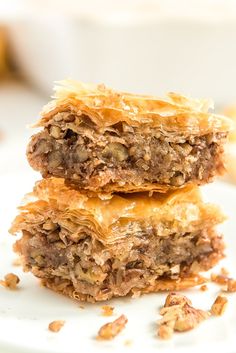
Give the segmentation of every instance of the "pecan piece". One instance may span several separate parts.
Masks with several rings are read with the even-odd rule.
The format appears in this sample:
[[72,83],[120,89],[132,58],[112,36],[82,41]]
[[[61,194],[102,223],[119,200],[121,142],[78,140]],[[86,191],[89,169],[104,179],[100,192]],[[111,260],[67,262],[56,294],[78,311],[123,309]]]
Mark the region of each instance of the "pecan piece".
[[171,293],[167,296],[164,307],[160,311],[160,313],[163,317],[159,322],[158,334],[160,338],[165,339],[169,339],[172,335],[174,331],[184,332],[190,330],[194,328],[204,320],[208,318],[210,314],[207,312],[193,307],[191,301],[186,297],[182,295],[174,293]]
[[224,296],[220,295],[219,294],[212,305],[211,310],[212,315],[219,316],[223,315],[226,309],[228,303],[228,299]]
[[121,316],[112,322],[106,324],[102,326],[99,330],[97,338],[99,340],[108,340],[112,339],[116,336],[123,330],[125,326],[128,321],[125,315],[121,315]]

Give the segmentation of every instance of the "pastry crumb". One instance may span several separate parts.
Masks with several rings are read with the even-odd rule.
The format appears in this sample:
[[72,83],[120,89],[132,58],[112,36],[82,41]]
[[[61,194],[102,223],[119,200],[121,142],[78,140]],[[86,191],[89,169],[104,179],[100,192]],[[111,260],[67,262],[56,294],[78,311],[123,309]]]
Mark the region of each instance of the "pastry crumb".
[[206,285],[202,285],[200,288],[201,292],[202,290],[203,292],[208,290],[208,286]]
[[7,288],[12,289],[10,290],[14,290],[16,289],[18,284],[20,281],[19,277],[16,275],[12,273],[9,273],[4,276],[4,280],[0,280],[0,284]]
[[100,328],[97,336],[97,340],[110,340],[114,338],[116,336],[124,329],[126,324],[128,321],[128,320],[125,315],[121,315],[121,316],[112,322],[108,323],[104,325]]
[[114,312],[114,307],[113,307],[109,305],[105,305],[103,306],[102,307],[102,315],[105,316],[112,316]]
[[80,310],[81,309],[85,309],[85,306],[83,305],[79,305]]
[[220,295],[219,294],[212,305],[211,310],[211,314],[215,316],[219,316],[223,315],[225,311],[228,304],[228,299],[224,296]]
[[209,312],[194,308],[190,300],[186,297],[182,295],[175,293],[170,293],[167,297],[163,308],[161,308],[160,313],[163,317],[158,323],[158,330],[157,335],[162,339],[170,339],[175,331],[182,332],[190,330],[195,328],[199,324],[210,316]]
[[48,326],[48,329],[53,332],[59,332],[63,326],[64,326],[65,322],[64,320],[57,320],[50,322]]

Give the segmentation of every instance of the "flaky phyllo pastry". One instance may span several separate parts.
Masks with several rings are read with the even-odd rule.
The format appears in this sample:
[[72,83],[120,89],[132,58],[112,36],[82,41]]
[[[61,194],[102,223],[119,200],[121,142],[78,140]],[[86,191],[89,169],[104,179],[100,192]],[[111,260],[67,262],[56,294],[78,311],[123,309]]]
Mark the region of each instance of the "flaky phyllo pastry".
[[214,227],[225,219],[217,206],[203,203],[199,190],[195,187],[190,186],[163,194],[154,193],[151,198],[147,193],[114,195],[107,199],[96,197],[89,197],[65,184],[64,179],[49,178],[36,183],[33,193],[27,197],[27,203],[20,208],[20,213],[16,218],[11,229],[11,234],[21,233],[22,237],[15,243],[15,249],[21,256],[25,270],[30,270],[33,274],[42,279],[43,284],[52,289],[80,300],[99,301],[129,294],[135,295],[162,290],[177,290],[204,283],[204,278],[198,273],[208,270],[223,257],[223,245],[221,237]]
[[55,99],[45,107],[36,126],[41,127],[41,131],[33,136],[28,148],[28,159],[32,167],[40,172],[45,177],[53,176],[65,178],[68,182],[83,190],[89,190],[96,193],[101,192],[111,193],[116,192],[123,192],[154,191],[163,192],[190,184],[203,184],[212,180],[215,175],[223,173],[224,167],[224,150],[223,146],[231,125],[231,121],[222,116],[216,115],[208,111],[210,104],[204,100],[193,100],[180,95],[171,93],[165,100],[150,96],[137,95],[114,91],[102,85],[86,85],[70,80],[61,82],[56,88]]

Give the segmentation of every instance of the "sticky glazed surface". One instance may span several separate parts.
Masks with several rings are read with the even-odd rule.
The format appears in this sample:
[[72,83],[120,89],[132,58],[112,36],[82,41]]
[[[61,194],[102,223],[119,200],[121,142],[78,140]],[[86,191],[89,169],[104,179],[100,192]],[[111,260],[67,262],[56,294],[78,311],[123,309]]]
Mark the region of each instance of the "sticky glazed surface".
[[226,132],[232,127],[232,122],[228,118],[209,112],[209,108],[212,108],[212,102],[205,100],[192,99],[176,93],[169,93],[165,99],[152,96],[127,93],[113,90],[102,85],[98,85],[86,84],[71,80],[65,80],[60,82],[55,88],[54,100],[44,107],[39,121],[37,126],[43,126],[47,125],[52,116],[61,111],[69,109],[88,116],[98,127],[107,127],[120,122],[125,122],[130,126],[135,126],[146,125],[159,128],[160,130],[175,134],[192,135],[204,135],[208,133]]

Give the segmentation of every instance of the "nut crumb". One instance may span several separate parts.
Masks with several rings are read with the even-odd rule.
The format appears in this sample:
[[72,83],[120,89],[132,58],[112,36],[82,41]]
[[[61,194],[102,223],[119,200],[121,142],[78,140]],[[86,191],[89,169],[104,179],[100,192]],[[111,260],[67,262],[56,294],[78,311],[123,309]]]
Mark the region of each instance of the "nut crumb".
[[83,305],[79,305],[80,310],[81,309],[85,309],[85,306]]
[[230,293],[235,292],[236,292],[236,280],[235,280],[231,278],[229,278],[227,285],[226,292],[232,292]]
[[114,307],[113,307],[109,305],[105,305],[103,306],[102,307],[102,315],[105,316],[112,316],[114,311]]
[[131,346],[132,345],[132,341],[128,339],[124,341],[124,345],[127,346]]
[[163,317],[159,322],[158,332],[158,336],[163,339],[170,339],[174,332],[175,331],[184,332],[192,329],[196,327],[201,322],[209,317],[210,313],[193,307],[191,301],[186,297],[182,295],[174,293],[170,293],[167,297],[163,308],[161,308],[160,313]]
[[0,280],[0,284],[7,288],[12,289],[10,290],[14,290],[16,289],[18,284],[20,281],[19,277],[16,275],[12,273],[10,273],[4,276],[4,280]]
[[228,299],[224,296],[220,295],[219,294],[212,305],[211,310],[211,314],[215,316],[219,316],[223,315],[226,309],[228,303]]
[[121,316],[112,322],[106,324],[102,326],[99,330],[97,338],[99,340],[108,340],[112,339],[120,333],[125,327],[125,326],[128,321],[125,315],[121,315]]
[[227,284],[229,279],[226,275],[218,274],[211,274],[211,281],[217,284],[221,285],[225,285]]
[[229,272],[226,268],[222,267],[221,270],[221,275],[223,275],[228,276],[229,274]]
[[21,259],[19,258],[17,258],[13,260],[12,263],[13,266],[20,266],[21,264]]
[[200,288],[201,292],[202,290],[203,292],[208,290],[208,289],[207,285],[202,285]]
[[63,326],[64,326],[65,322],[64,320],[54,320],[56,321],[51,321],[53,322],[49,323],[48,328],[50,331],[55,332],[59,332]]

